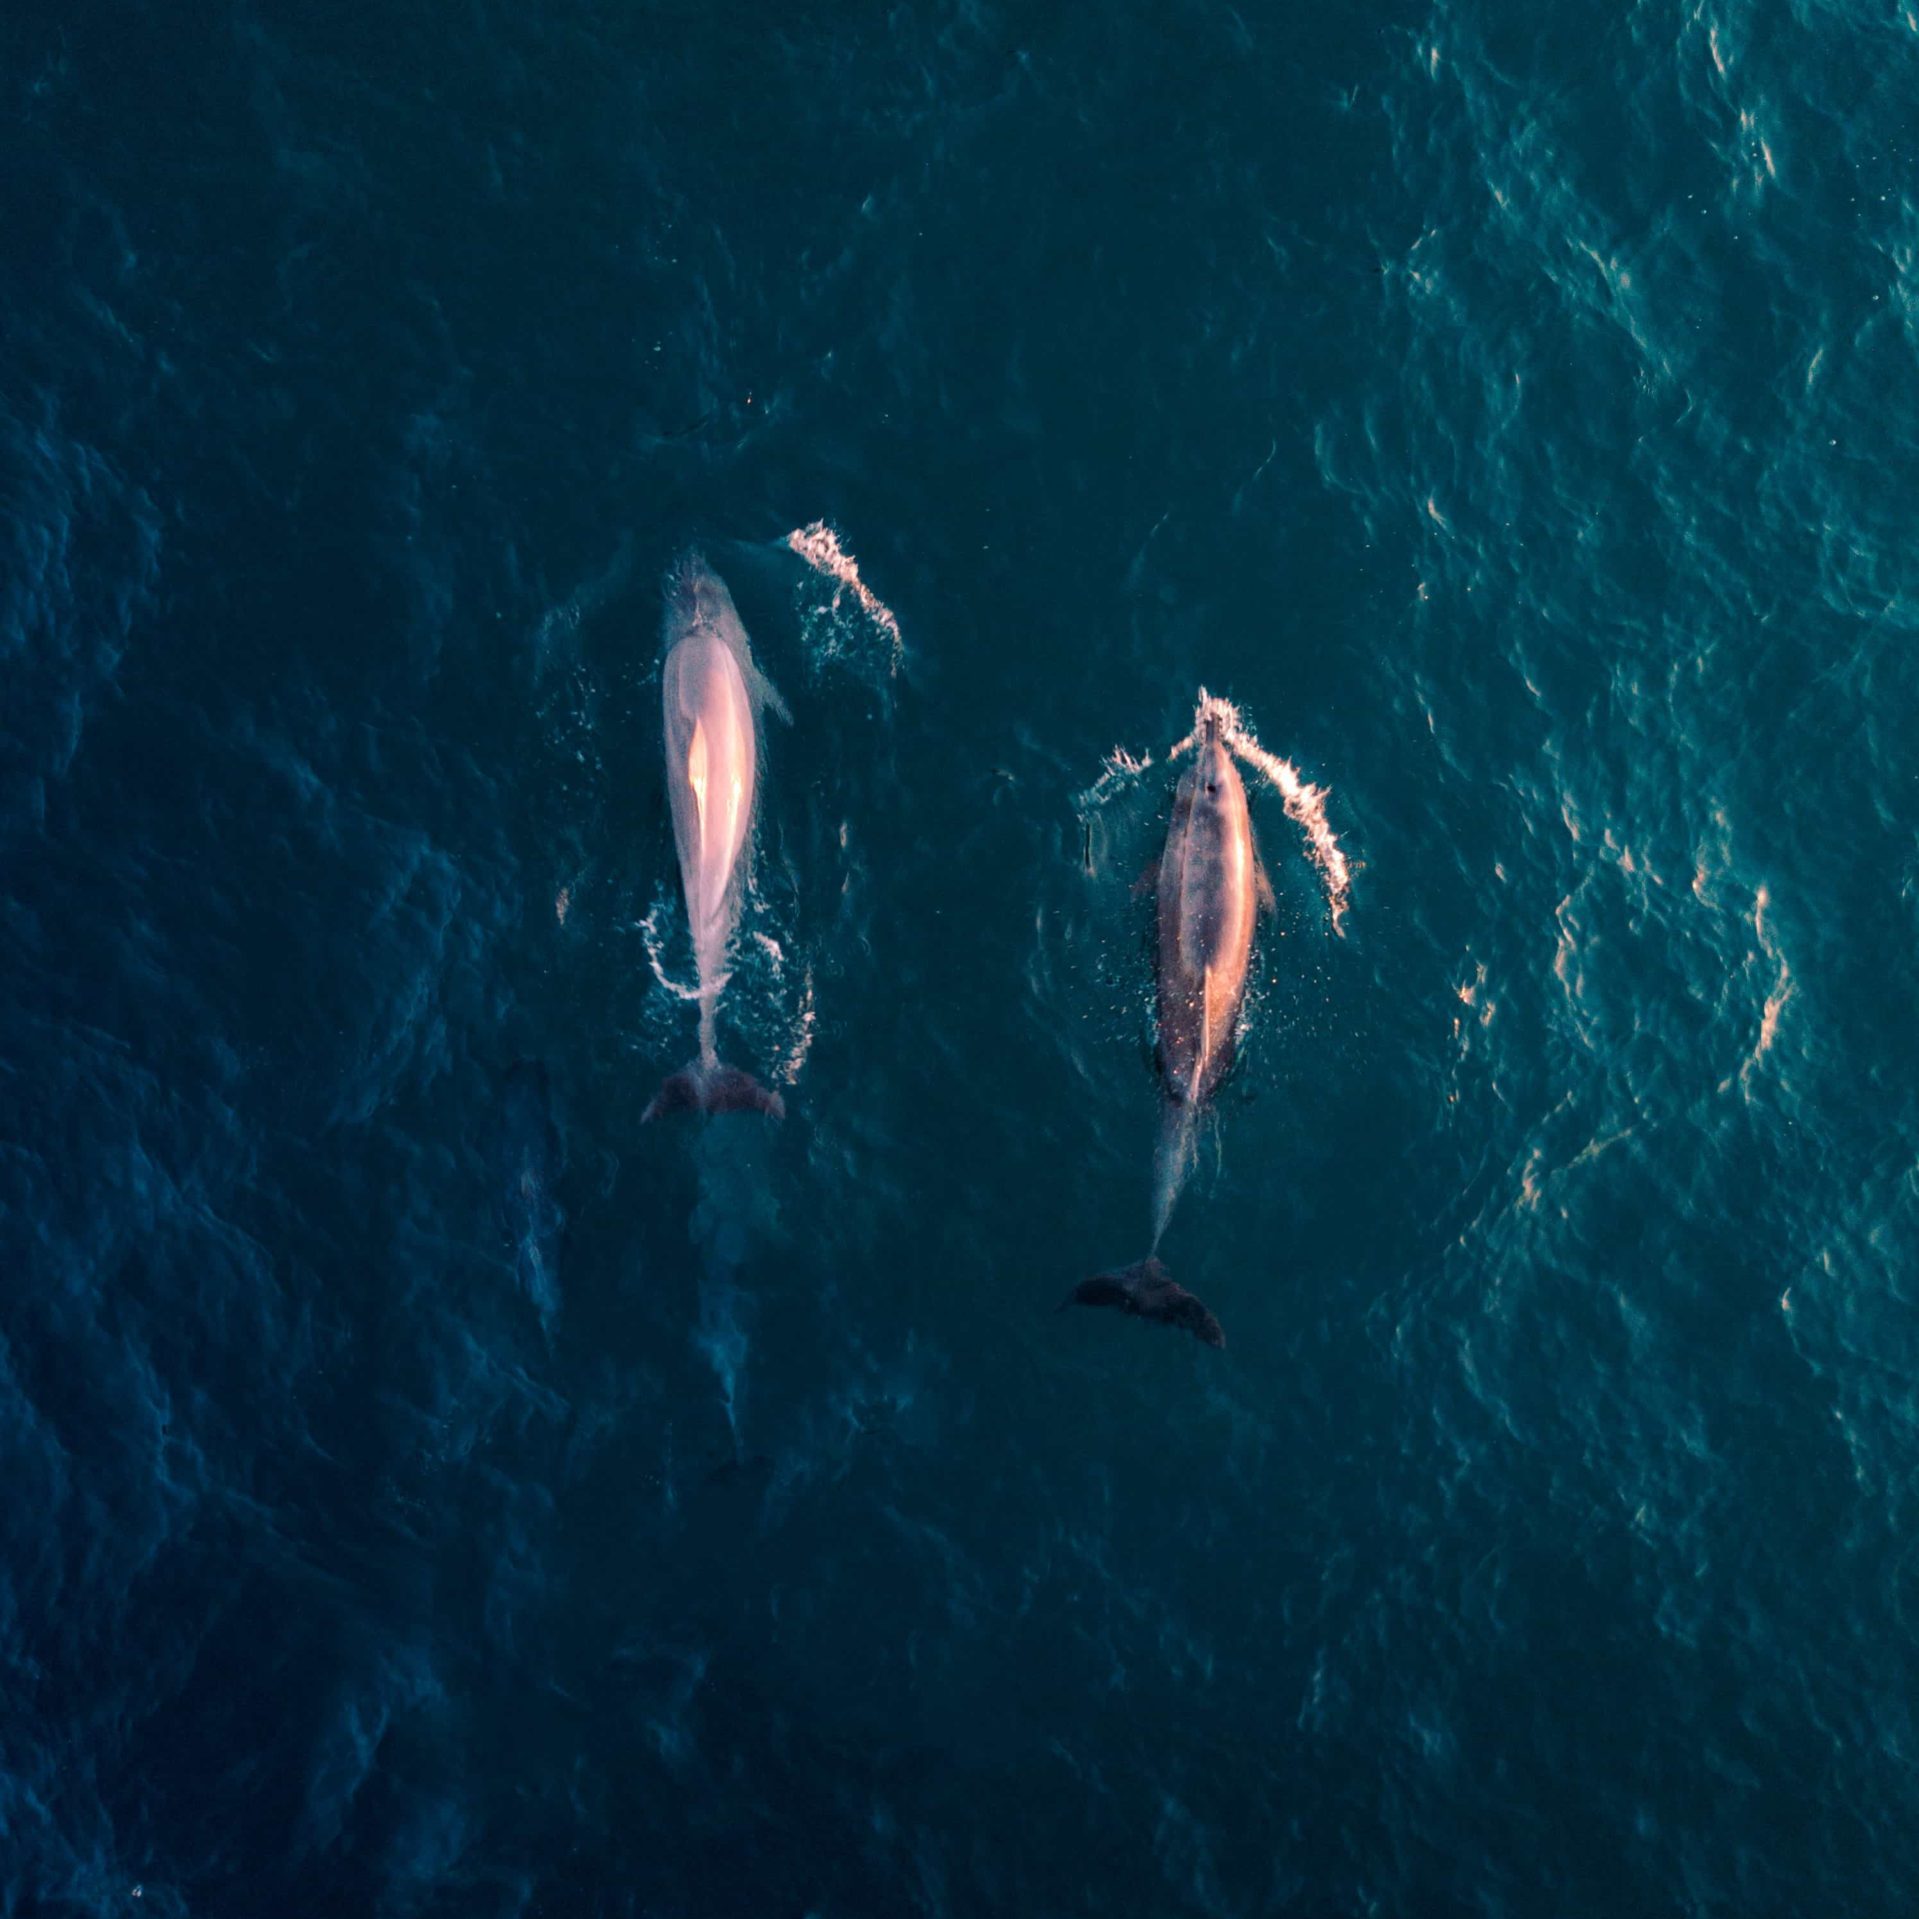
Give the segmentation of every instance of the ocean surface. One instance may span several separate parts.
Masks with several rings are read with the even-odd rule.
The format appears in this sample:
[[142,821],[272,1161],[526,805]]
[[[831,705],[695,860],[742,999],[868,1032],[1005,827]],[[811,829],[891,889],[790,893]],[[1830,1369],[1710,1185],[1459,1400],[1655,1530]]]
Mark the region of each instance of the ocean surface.
[[[1060,6],[24,1],[0,25],[0,1915],[232,1916],[1377,1915],[1389,1919],[1913,1914],[1919,1884],[1919,12],[1897,0]],[[1147,1250],[1155,1128],[1149,868],[1202,687],[1235,703],[1276,777],[1247,772],[1272,887],[1243,1039],[1161,1253],[1225,1326],[1225,1351],[1112,1313],[1054,1311],[1075,1281]],[[784,1094],[788,1117],[639,1118],[694,1045],[688,954],[660,756],[661,581],[690,545],[724,578],[793,724],[769,723],[753,877],[719,1044]]]

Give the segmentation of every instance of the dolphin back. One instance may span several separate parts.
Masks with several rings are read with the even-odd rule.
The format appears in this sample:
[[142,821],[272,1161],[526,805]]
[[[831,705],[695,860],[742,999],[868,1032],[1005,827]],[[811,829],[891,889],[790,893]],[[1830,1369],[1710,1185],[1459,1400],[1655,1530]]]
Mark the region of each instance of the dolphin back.
[[1197,1107],[1205,1103],[1233,1064],[1258,902],[1258,860],[1243,783],[1229,753],[1209,740],[1180,782],[1158,878],[1157,979],[1158,1061],[1169,1098]]

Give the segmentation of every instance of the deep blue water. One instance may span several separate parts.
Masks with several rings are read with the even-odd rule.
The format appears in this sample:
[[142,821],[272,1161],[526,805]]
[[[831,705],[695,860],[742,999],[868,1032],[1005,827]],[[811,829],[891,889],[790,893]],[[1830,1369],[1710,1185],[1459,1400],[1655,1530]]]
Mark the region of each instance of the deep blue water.
[[[1919,545],[1919,13],[1850,0],[1254,6],[132,5],[26,3],[0,23],[0,1913],[191,1915],[1902,1915],[1918,1909]],[[1163,1251],[1227,1327],[1226,1352],[1110,1315],[1051,1310],[1072,1281],[1145,1250],[1153,1143],[1149,905],[1135,898],[1202,683],[1316,782],[1355,876],[1342,932],[1275,792],[1252,800],[1275,890],[1239,1063]],[[785,1088],[788,1120],[639,1121],[692,1039],[684,944],[659,752],[660,580],[689,541],[724,575],[795,724],[771,729],[754,888],[722,1046]],[[906,655],[782,544],[825,518],[899,622]],[[1116,745],[1154,763],[1097,810],[1079,801]]]

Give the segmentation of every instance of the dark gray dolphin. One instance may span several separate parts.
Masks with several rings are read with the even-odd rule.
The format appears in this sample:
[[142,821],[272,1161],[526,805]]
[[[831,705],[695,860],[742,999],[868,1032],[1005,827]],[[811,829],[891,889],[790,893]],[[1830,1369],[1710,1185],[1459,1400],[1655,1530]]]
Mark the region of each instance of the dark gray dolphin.
[[1209,1345],[1225,1345],[1215,1316],[1168,1276],[1156,1253],[1194,1156],[1199,1116],[1233,1063],[1257,914],[1266,887],[1255,847],[1246,792],[1217,714],[1203,707],[1195,739],[1194,761],[1178,783],[1167,838],[1157,872],[1157,1066],[1161,1087],[1161,1127],[1155,1155],[1154,1240],[1145,1261],[1083,1282],[1066,1303],[1110,1306],[1191,1331]]

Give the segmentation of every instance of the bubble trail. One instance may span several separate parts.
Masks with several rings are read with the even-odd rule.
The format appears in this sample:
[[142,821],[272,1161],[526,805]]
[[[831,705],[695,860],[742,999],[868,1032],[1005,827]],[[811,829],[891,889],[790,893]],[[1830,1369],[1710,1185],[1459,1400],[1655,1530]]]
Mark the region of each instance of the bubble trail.
[[1116,746],[1105,758],[1101,773],[1094,783],[1074,797],[1075,811],[1084,819],[1108,801],[1116,792],[1138,780],[1154,763],[1150,753],[1137,757],[1122,746]]
[[806,970],[803,995],[794,1024],[794,1035],[786,1056],[778,1070],[780,1078],[788,1085],[796,1085],[816,1037],[817,1018],[812,971],[810,965]]
[[1305,833],[1312,858],[1321,875],[1334,932],[1343,938],[1343,923],[1350,901],[1350,866],[1325,813],[1328,790],[1305,781],[1290,762],[1265,750],[1235,705],[1200,688],[1193,732],[1171,749],[1170,759],[1192,749],[1209,720],[1217,722],[1223,742],[1241,759],[1261,772],[1280,793],[1287,813]]
[[834,607],[836,611],[843,594],[850,592],[863,613],[887,636],[892,649],[891,670],[896,677],[904,660],[904,640],[896,615],[863,583],[855,559],[845,551],[836,532],[824,519],[788,533],[786,545],[822,576],[835,582]]
[[693,1344],[713,1371],[730,1433],[736,1450],[741,1444],[740,1407],[742,1376],[748,1353],[748,1336],[740,1317],[740,1296],[737,1288],[724,1280],[715,1280],[700,1287],[700,1323]]
[[[658,984],[672,995],[686,1001],[698,1001],[701,997],[700,986],[686,984],[672,978],[666,968],[663,955],[663,939],[659,922],[664,901],[657,901],[639,925],[651,969]],[[730,973],[718,982],[723,987]]]

